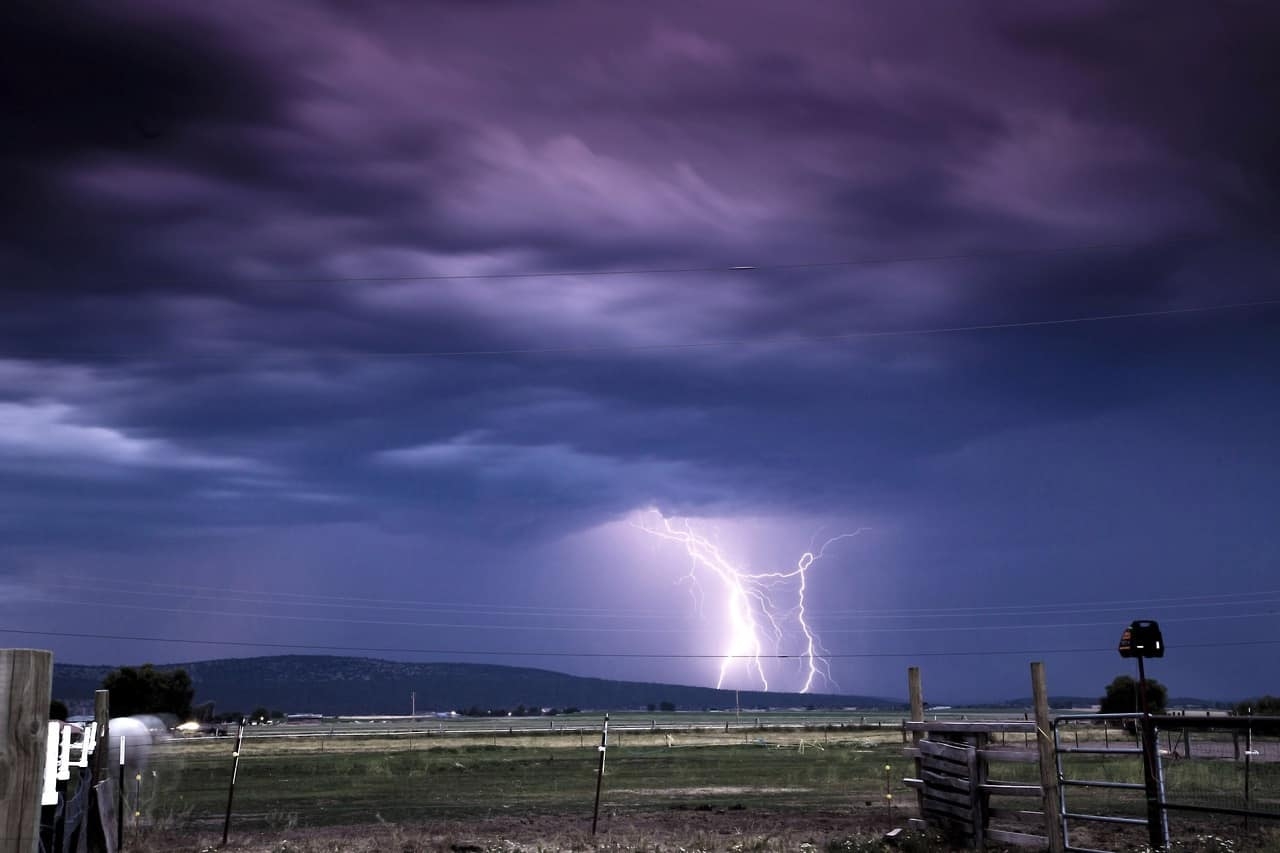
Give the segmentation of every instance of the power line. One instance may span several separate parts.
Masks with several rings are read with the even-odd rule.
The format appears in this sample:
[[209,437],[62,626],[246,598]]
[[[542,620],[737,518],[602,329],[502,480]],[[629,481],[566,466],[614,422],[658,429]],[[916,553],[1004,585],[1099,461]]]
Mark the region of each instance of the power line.
[[362,357],[481,357],[671,351],[738,347],[743,346],[782,346],[897,337],[945,335],[978,332],[999,331],[1153,318],[1273,306],[1280,305],[1280,299],[1265,300],[1142,311],[1054,318],[1048,319],[892,330],[875,330],[817,335],[802,335],[765,339],[734,338],[702,341],[620,345],[595,345],[499,349],[395,351],[391,350],[366,351],[358,354]]
[[[511,618],[547,618],[566,616],[576,619],[620,619],[634,621],[681,621],[667,609],[659,611],[576,607],[462,603],[327,595],[116,579],[90,574],[63,575],[66,579],[111,583],[111,592],[148,597],[194,599],[254,605],[416,613],[441,613],[468,616],[499,616]],[[845,621],[856,619],[876,620],[897,619],[1031,616],[1052,614],[1129,612],[1143,608],[1159,611],[1268,605],[1277,603],[1280,590],[1248,591],[1171,597],[1116,600],[1094,600],[1044,604],[1022,603],[946,608],[885,608],[824,611],[816,615],[820,624],[829,624],[830,619]],[[45,590],[65,590],[69,583],[44,584]],[[164,591],[130,588],[149,587]]]
[[[125,602],[108,601],[98,598],[91,600],[61,598],[27,599],[31,603],[59,605],[90,605],[99,607],[208,617],[266,619],[281,621],[442,630],[485,631],[524,631],[601,634],[688,634],[700,632],[695,628],[670,628],[564,625],[517,625],[506,623],[417,622],[397,620],[305,615],[228,610],[205,610],[192,608],[166,607]],[[990,631],[1094,628],[1113,626],[1111,621],[1090,622],[1042,623],[947,626],[932,625],[922,626],[823,628],[821,632],[826,635],[838,634],[971,633]],[[1199,616],[1177,616],[1166,621],[1173,623],[1202,622],[1262,618],[1280,615],[1280,610],[1272,609],[1259,612],[1235,613]]]
[[[722,273],[742,274],[813,269],[892,265],[910,263],[930,263],[1089,253],[1141,249],[1164,249],[1180,246],[1222,243],[1240,239],[1228,236],[1202,236],[1202,237],[1147,241],[1123,241],[1012,249],[998,249],[932,254],[893,255],[813,261],[751,263],[605,269],[531,270],[483,273],[431,273],[390,275],[292,276],[218,279],[221,283],[255,285],[284,284],[329,284],[534,279],[553,278],[594,278]],[[145,284],[153,286],[199,283],[214,284],[212,280],[185,282],[170,280],[120,280],[116,284]]]
[[[416,606],[423,610],[433,610],[487,613],[491,608],[495,615],[526,612],[530,615],[576,614],[612,616],[665,614],[669,611],[626,611],[615,609],[560,606],[553,607],[507,604],[498,605],[461,602],[415,601],[398,598],[394,599],[263,590],[235,589],[219,586],[169,583],[139,580],[123,580],[104,575],[76,573],[61,576],[67,579],[109,583],[118,586],[143,586],[177,590],[177,593],[153,593],[159,595],[180,595],[191,589],[206,592],[227,592],[236,595],[263,596],[285,604],[294,603],[310,606],[328,606],[332,602],[344,606],[353,606],[363,609],[382,609],[380,605],[394,605],[386,609],[397,610]],[[64,588],[49,583],[50,587]],[[363,608],[365,602],[372,607]]]
[[[499,650],[466,650],[458,649],[282,643],[251,641],[193,639],[189,638],[50,631],[28,629],[0,628],[0,633],[75,639],[88,639],[229,647],[374,653],[419,654],[494,657],[595,658],[612,659],[701,660],[746,659],[779,660],[802,659],[804,654],[724,655],[720,654],[576,651],[533,651],[525,649]],[[1114,646],[1098,647],[967,650],[946,650],[899,652],[848,652],[830,653],[822,656],[828,659],[942,657],[1049,654],[1115,653]],[[1280,639],[1269,640],[1231,641],[1179,644],[1183,649],[1245,647],[1280,645]]]
[[[795,335],[772,338],[730,338],[696,341],[632,344],[573,345],[538,347],[446,350],[350,350],[277,354],[289,357],[338,359],[415,358],[474,358],[520,356],[589,355],[703,350],[753,346],[774,347],[880,339],[1004,331],[1179,316],[1280,306],[1280,298],[1140,311],[964,325],[871,330],[811,335]],[[97,351],[60,351],[59,356],[110,358],[158,354],[136,350]],[[177,354],[166,351],[165,358],[188,361],[225,360],[226,354]],[[12,358],[25,357],[20,353],[7,353]]]

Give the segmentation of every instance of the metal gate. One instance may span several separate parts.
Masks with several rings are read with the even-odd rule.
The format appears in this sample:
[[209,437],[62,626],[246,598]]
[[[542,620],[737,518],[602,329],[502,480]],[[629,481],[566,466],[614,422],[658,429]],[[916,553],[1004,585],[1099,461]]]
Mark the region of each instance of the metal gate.
[[[1168,828],[1164,812],[1163,769],[1158,748],[1143,748],[1155,742],[1154,723],[1139,713],[1119,714],[1069,714],[1055,717],[1052,723],[1055,771],[1059,781],[1059,811],[1061,818],[1064,849],[1076,853],[1111,853],[1093,848],[1072,845],[1071,823],[1097,823],[1144,827],[1154,845],[1159,840],[1158,849],[1166,849],[1168,844]],[[1144,783],[1070,777],[1063,770],[1063,755],[1137,756],[1143,761]],[[1139,794],[1145,801],[1146,817],[1098,813],[1098,809],[1073,809],[1069,791],[1081,791],[1086,789],[1127,791]],[[1064,743],[1062,728],[1067,724],[1076,725],[1086,722],[1103,723],[1106,728],[1117,722],[1120,732],[1126,732],[1130,726],[1135,734],[1133,743],[1123,740],[1127,745],[1111,745],[1109,737],[1103,745],[1087,742],[1082,746],[1077,738],[1073,744]]]

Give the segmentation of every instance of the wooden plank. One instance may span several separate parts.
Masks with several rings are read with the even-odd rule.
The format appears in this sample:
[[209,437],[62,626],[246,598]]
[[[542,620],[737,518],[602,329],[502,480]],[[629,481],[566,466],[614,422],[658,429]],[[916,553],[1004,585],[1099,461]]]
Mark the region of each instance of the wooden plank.
[[942,833],[952,844],[963,848],[972,846],[973,833],[971,825],[939,812],[931,812],[926,815],[926,826],[935,833]]
[[941,815],[930,815],[929,821],[935,829],[941,831],[954,844],[965,847],[972,847],[972,828],[968,826]]
[[961,778],[968,778],[969,774],[968,766],[926,756],[918,760],[922,770],[929,770],[938,774]]
[[1046,836],[988,828],[985,833],[988,840],[998,843],[1043,849],[1047,842]]
[[993,808],[989,813],[991,820],[1012,821],[1034,821],[1038,823],[1044,821],[1044,813],[1035,808]]
[[1043,824],[1044,811],[1034,810],[1022,810],[993,808],[988,810],[988,815],[991,820],[1010,821],[1030,821],[1035,823],[1039,826]]
[[959,791],[967,794],[970,790],[969,780],[932,772],[928,770],[922,770],[920,776],[926,783],[926,789],[935,787]]
[[953,745],[946,743],[925,739],[920,741],[917,745],[922,755],[965,764],[969,762],[972,748]]
[[1006,721],[923,721],[919,722],[907,721],[903,725],[907,731],[946,734],[1003,732],[1010,733],[1035,733],[1035,725],[1034,721]]
[[919,818],[908,818],[907,821],[908,826],[918,831],[926,831],[928,828],[928,822]]
[[992,783],[988,782],[980,785],[981,790],[985,793],[991,794],[1013,796],[1027,796],[1040,797],[1043,792],[1040,785],[1027,785],[1003,783]]
[[997,761],[1015,763],[1039,763],[1039,755],[1038,750],[1009,748],[986,748],[978,751],[986,761]]
[[932,791],[926,790],[923,795],[924,807],[926,811],[934,811],[951,819],[959,821],[972,826],[972,812],[966,804],[958,804],[931,796]]
[[924,807],[925,813],[937,813],[958,821],[972,828],[972,812],[968,807],[954,804],[932,798],[926,793],[924,799]]
[[0,654],[0,849],[17,851],[33,851],[38,847],[52,677],[52,652],[24,649],[1,649]]
[[902,751],[904,757],[911,758],[919,758],[921,754],[919,749],[914,747],[905,747]]
[[929,786],[926,784],[923,790],[926,797],[934,798],[958,805],[967,807],[971,807],[971,794],[967,792],[953,791],[942,788]]
[[974,735],[974,748],[966,751],[968,760],[968,777],[971,783],[970,800],[970,805],[974,826],[974,842],[979,850],[985,850],[985,830],[983,814],[985,809],[986,799],[980,788],[986,781],[986,763],[979,759],[976,747],[980,746],[985,743],[987,735],[983,733]]
[[909,777],[902,778],[902,782],[907,788],[918,789],[923,788],[925,783],[922,779]]
[[117,821],[125,819],[123,815],[117,813],[117,782],[108,778],[94,786],[90,815],[86,816],[88,823],[87,829],[88,848],[99,853],[120,853],[117,846],[118,830]]

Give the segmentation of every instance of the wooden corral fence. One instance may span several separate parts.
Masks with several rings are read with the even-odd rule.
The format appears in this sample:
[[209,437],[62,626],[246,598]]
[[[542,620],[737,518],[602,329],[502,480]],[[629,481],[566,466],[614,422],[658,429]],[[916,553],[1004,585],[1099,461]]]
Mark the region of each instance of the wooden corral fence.
[[[39,850],[86,849],[91,853],[115,853],[120,846],[120,826],[115,819],[118,789],[108,765],[107,733],[109,717],[109,695],[104,689],[95,694],[95,722],[84,728],[49,720],[53,659],[52,653],[46,650],[0,649],[0,853],[34,853]],[[74,795],[69,795],[69,784],[74,777],[78,783]]]
[[[918,802],[923,820],[945,831],[949,835],[982,850],[987,842],[1045,847],[1048,839],[1044,834],[1026,831],[1028,821],[1034,821],[1042,830],[1044,813],[1040,810],[999,808],[999,798],[1041,798],[1043,786],[998,781],[990,777],[988,766],[990,761],[1039,763],[1038,750],[1001,747],[993,742],[992,735],[1000,733],[1034,734],[1035,724],[1029,721],[949,722],[908,722],[908,731],[924,735],[905,751],[916,760],[917,776],[903,781],[918,792]],[[1009,829],[992,825],[1010,823]]]
[[[916,791],[920,817],[912,820],[916,826],[937,828],[954,841],[982,851],[988,843],[1062,851],[1056,772],[1054,768],[1047,698],[1041,664],[1032,664],[1033,688],[1036,693],[1037,720],[957,721],[925,721],[919,671],[915,666],[909,672],[912,719],[903,725],[913,741],[903,752],[915,761],[916,775],[904,779],[904,784]],[[989,765],[992,761],[1040,764],[1041,785],[1000,781],[990,776]],[[1009,747],[994,742],[993,735],[1011,733],[1035,736],[1036,749]],[[1025,807],[1028,797],[1040,803],[1039,809]],[[1024,807],[1003,805],[1021,798]],[[1049,760],[1043,761],[1047,747]]]

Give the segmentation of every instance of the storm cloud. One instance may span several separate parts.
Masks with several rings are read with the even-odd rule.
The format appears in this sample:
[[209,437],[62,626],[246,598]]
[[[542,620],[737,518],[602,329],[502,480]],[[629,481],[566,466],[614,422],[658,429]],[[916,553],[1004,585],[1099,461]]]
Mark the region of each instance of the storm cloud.
[[[200,6],[16,3],[0,31],[4,95],[15,119],[0,140],[0,343],[0,578],[14,593],[2,627],[54,631],[55,600],[81,601],[85,578],[108,578],[122,591],[72,633],[179,637],[190,645],[45,637],[61,658],[88,662],[257,653],[252,643],[502,652],[529,646],[490,637],[524,624],[534,648],[703,654],[719,648],[672,584],[686,568],[682,553],[637,549],[624,521],[648,506],[718,525],[743,561],[792,560],[823,527],[871,528],[826,563],[822,584],[831,648],[843,688],[894,695],[911,653],[1020,649],[986,674],[938,674],[937,687],[966,697],[1021,695],[1024,661],[1052,648],[1108,648],[1131,617],[1167,620],[1170,646],[1270,640],[1256,625],[1275,609],[1264,575],[1274,563],[1280,345],[1275,236],[1280,114],[1275,11],[1268,6],[980,4],[851,8],[841,3],[698,5],[226,3]],[[372,598],[545,609],[525,624],[508,609],[457,628],[413,630],[371,604],[320,620],[290,593],[347,599],[362,589]],[[1234,696],[1258,691],[1237,668],[1206,665],[1227,647],[1208,645],[1167,662],[1173,692]],[[629,670],[569,657],[538,661],[586,672],[705,681],[700,664],[665,658]],[[1054,692],[1097,691],[1120,662],[1088,655],[1050,657],[1062,674]],[[1006,606],[1012,627],[1054,602],[1093,602],[1052,631],[993,626],[979,608]],[[611,582],[675,622],[675,633],[621,632],[628,615]],[[579,636],[575,607],[612,613]],[[923,612],[949,603],[973,609],[948,621]],[[876,634],[886,612],[913,617]]]

